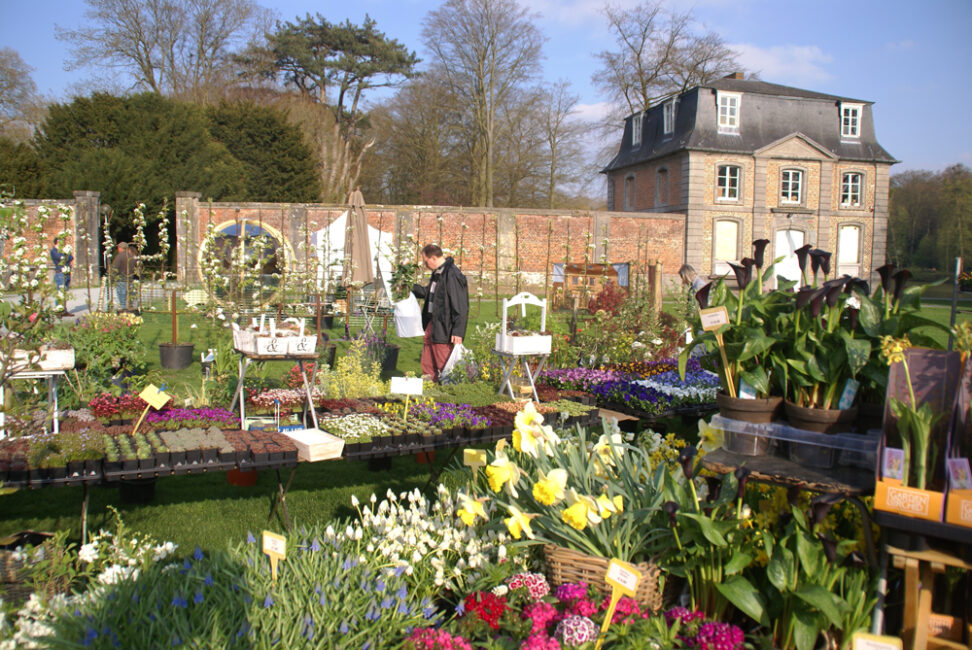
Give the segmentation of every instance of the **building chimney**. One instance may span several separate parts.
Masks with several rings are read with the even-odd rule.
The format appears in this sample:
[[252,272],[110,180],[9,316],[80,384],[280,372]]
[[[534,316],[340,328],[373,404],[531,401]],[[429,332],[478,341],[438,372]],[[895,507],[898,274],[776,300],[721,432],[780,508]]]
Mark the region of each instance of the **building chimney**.
[[734,72],[726,76],[723,78],[728,79],[743,80],[744,78],[744,73],[742,72]]

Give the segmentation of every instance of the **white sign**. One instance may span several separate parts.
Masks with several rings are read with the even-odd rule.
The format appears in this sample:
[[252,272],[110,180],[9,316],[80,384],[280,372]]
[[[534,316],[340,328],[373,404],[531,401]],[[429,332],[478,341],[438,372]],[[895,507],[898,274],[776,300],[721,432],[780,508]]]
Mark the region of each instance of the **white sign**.
[[272,557],[284,558],[286,554],[286,538],[280,535],[267,531],[263,531],[263,552]]
[[700,317],[703,330],[708,331],[717,330],[724,325],[729,324],[728,312],[725,306],[719,306],[700,311]]
[[641,577],[640,573],[631,566],[614,559],[611,559],[605,580],[610,585],[616,587],[621,590],[624,595],[633,596],[636,592],[637,585]]
[[423,395],[423,381],[421,377],[391,377],[390,391],[391,393],[407,395]]
[[853,650],[901,650],[903,647],[902,639],[895,637],[874,635],[858,632],[853,637]]

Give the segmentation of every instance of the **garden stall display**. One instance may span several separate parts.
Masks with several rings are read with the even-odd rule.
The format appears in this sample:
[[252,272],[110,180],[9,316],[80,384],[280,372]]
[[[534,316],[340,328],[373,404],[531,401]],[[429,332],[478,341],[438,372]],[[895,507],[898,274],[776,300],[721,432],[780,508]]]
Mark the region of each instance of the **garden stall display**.
[[[505,389],[512,398],[516,398],[510,379],[515,368],[521,363],[529,383],[530,390],[534,400],[539,401],[534,383],[534,377],[540,375],[551,351],[552,337],[546,333],[547,300],[538,298],[530,293],[523,292],[509,299],[504,298],[502,302],[502,313],[501,330],[496,335],[494,354],[500,357],[503,368],[503,376],[500,383],[500,395]],[[511,331],[508,327],[508,312],[510,308],[520,307],[521,315],[525,318],[527,304],[541,308],[541,333],[532,333]],[[530,369],[531,360],[537,363],[535,370]]]

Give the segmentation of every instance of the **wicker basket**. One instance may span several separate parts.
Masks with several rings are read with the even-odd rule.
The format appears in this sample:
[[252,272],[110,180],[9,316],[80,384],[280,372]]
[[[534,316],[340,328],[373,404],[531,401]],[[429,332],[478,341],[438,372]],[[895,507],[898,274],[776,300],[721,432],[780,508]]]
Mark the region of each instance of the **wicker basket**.
[[[603,595],[611,594],[611,589],[604,580],[610,560],[606,558],[592,556],[576,551],[553,545],[546,544],[544,548],[544,556],[547,568],[547,578],[553,586],[584,581],[593,586]],[[661,609],[663,602],[663,595],[659,590],[660,567],[652,562],[644,562],[634,565],[642,577],[638,584],[635,599],[642,606],[654,611]]]

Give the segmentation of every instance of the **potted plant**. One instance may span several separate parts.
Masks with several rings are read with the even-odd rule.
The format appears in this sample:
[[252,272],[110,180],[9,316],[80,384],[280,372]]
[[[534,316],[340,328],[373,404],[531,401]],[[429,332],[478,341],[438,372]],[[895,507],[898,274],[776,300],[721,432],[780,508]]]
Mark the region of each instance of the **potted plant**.
[[172,339],[170,343],[159,343],[160,359],[163,368],[172,369],[185,369],[192,363],[194,354],[194,343],[178,343],[178,317],[176,297],[176,293],[174,289],[171,294],[170,303]]
[[75,351],[71,344],[65,341],[59,340],[52,340],[40,345],[38,350],[39,354],[38,365],[42,370],[67,370],[75,367]]

